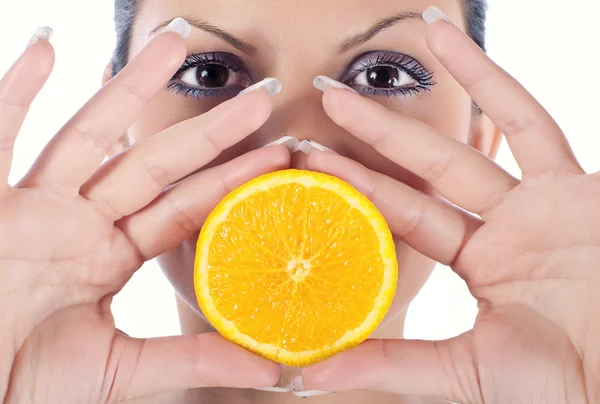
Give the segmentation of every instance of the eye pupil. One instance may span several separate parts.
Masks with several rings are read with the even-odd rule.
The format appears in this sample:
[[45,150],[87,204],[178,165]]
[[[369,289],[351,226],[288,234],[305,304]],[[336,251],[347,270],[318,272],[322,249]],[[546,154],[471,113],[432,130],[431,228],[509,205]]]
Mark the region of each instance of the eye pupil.
[[378,67],[371,68],[367,70],[367,74],[368,80],[369,85],[379,88],[387,88],[396,87],[399,82],[399,72],[397,68],[386,66],[376,66]]
[[218,87],[223,87],[226,85],[229,75],[228,69],[224,66],[216,64],[208,64],[197,68],[197,79],[200,86],[213,88]]

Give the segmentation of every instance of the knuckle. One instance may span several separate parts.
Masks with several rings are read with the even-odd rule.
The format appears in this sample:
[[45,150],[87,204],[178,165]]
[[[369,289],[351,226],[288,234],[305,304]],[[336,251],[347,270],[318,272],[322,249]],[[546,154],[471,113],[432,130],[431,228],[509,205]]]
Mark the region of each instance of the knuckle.
[[450,397],[453,401],[475,403],[483,403],[481,383],[476,357],[471,347],[465,344],[460,342],[460,339],[446,341],[432,341],[433,348],[437,356],[439,365],[444,373],[445,384],[447,392],[446,395]]
[[143,91],[125,80],[121,85],[126,94],[136,102],[140,103],[141,105],[145,105],[150,101],[150,97],[143,93]]
[[240,185],[235,179],[230,176],[226,176],[228,177],[225,177],[220,181],[216,184],[215,188],[218,195],[223,197],[228,194],[230,193]]
[[516,116],[518,117],[512,117],[505,122],[501,125],[501,129],[503,133],[513,136],[520,134],[526,131],[534,125],[535,119],[530,117],[522,117]]
[[477,210],[480,212],[474,212],[477,213],[483,212],[488,213],[494,211],[494,209],[500,205],[505,198],[507,194],[507,190],[503,189],[495,190],[484,196],[484,198],[480,209]]
[[14,110],[16,111],[14,112],[22,112],[27,109],[29,105],[25,102],[20,102],[4,97],[0,97],[0,104],[3,108],[4,109],[8,109],[9,111]]
[[108,200],[95,200],[94,202],[96,203],[98,208],[103,216],[104,217],[111,221],[115,221],[125,216],[125,214],[118,209],[113,203]]
[[75,127],[75,131],[77,135],[84,139],[84,141],[90,144],[93,149],[97,149],[103,151],[106,155],[109,153],[112,143],[107,137],[94,127],[79,123]]
[[449,172],[454,160],[454,155],[451,153],[443,153],[435,159],[425,163],[422,173],[422,178],[426,181],[433,185],[440,182],[446,175]]
[[490,80],[491,72],[487,71],[482,72],[467,83],[464,84],[466,91],[473,94],[478,92],[480,89],[485,87],[486,83]]
[[187,210],[181,207],[171,198],[167,198],[167,202],[168,202],[172,212],[172,218],[176,225],[182,229],[187,233],[192,233],[196,231],[201,227],[187,211]]
[[78,190],[74,187],[72,185],[55,180],[49,180],[45,181],[42,181],[41,185],[42,189],[44,189],[57,196],[66,199],[70,199],[74,197],[78,194]]
[[469,78],[463,85],[465,89],[468,92],[473,95],[480,93],[486,92],[486,88],[489,88],[489,83],[500,82],[502,79],[501,74],[496,65],[492,61],[488,61],[478,68],[473,73],[473,77]]
[[205,141],[205,145],[209,151],[210,150],[211,154],[217,155],[221,153],[224,149],[224,147],[220,146],[217,139],[213,136],[212,131],[208,130],[205,128],[201,128],[200,131],[201,136]]
[[456,365],[451,353],[447,352],[438,341],[431,341],[434,350],[437,356],[440,367],[444,374],[444,378],[447,391],[446,394],[454,398],[460,397],[462,402],[462,398],[467,397],[464,393],[465,387],[462,381],[458,376]]
[[377,150],[382,150],[388,149],[388,142],[394,134],[394,129],[392,125],[388,123],[389,124],[383,124],[376,133],[376,135],[371,145]]
[[406,219],[401,227],[400,233],[402,237],[406,237],[416,232],[420,228],[424,221],[424,209],[419,209],[414,212],[408,217]]
[[142,158],[141,161],[146,171],[153,182],[159,187],[163,189],[170,185],[175,180],[171,176],[168,171],[163,168],[153,160],[146,158]]
[[0,136],[0,152],[12,152],[14,148],[15,143],[15,139],[11,137],[5,136],[4,137],[1,133]]

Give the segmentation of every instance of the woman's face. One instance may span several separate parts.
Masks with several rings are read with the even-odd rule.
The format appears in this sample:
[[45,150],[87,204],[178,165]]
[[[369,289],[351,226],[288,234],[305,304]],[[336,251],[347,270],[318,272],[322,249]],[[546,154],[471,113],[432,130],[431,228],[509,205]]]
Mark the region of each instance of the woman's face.
[[[473,145],[485,153],[492,154],[495,148],[495,133],[485,117],[474,118],[470,98],[442,67],[429,51],[424,38],[425,24],[419,16],[428,5],[437,5],[459,24],[464,25],[460,0],[294,0],[180,0],[176,1],[142,0],[134,27],[131,48],[132,56],[139,51],[155,31],[176,17],[184,17],[195,26],[187,43],[189,68],[180,72],[170,90],[165,89],[146,109],[125,137],[128,142],[137,142],[179,122],[201,114],[239,92],[243,88],[266,77],[275,77],[282,81],[283,91],[273,99],[274,108],[271,117],[261,129],[224,153],[210,165],[217,165],[285,136],[314,140],[381,173],[388,175],[426,192],[433,193],[422,181],[394,164],[333,123],[324,112],[321,102],[322,93],[311,86],[316,75],[326,75],[343,82],[400,114],[412,117],[436,128],[442,133]],[[433,263],[397,239],[399,270],[398,289],[394,305],[386,319],[399,318],[431,272]],[[199,312],[193,288],[193,271],[196,235],[158,259],[169,279],[186,302]],[[291,164],[294,168],[304,168],[305,156],[294,155]]]

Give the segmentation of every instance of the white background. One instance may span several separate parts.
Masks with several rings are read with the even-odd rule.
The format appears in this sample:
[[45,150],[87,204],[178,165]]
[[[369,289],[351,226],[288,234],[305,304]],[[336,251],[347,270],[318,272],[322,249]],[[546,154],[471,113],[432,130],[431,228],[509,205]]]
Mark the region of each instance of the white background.
[[[491,0],[488,27],[488,53],[502,66],[523,83],[550,112],[563,128],[584,167],[589,171],[599,170],[600,132],[597,126],[600,90],[600,25],[598,21],[600,2],[593,0],[570,0],[568,4],[554,0]],[[50,25],[56,30],[52,41],[56,49],[57,60],[53,75],[33,106],[18,141],[11,179],[13,183],[22,176],[47,141],[77,109],[98,89],[103,70],[110,57],[114,43],[112,16],[113,0],[0,0],[0,14],[3,18],[0,27],[0,73],[5,72],[22,50],[38,25]],[[470,328],[476,313],[475,303],[462,282],[448,268],[438,267],[410,309],[406,329],[406,337],[438,339],[455,335]],[[152,336],[177,334],[179,329],[172,289],[154,262],[148,262],[115,300],[113,307],[118,327],[134,336]],[[504,144],[498,158],[499,163],[515,175],[520,175],[507,148]]]

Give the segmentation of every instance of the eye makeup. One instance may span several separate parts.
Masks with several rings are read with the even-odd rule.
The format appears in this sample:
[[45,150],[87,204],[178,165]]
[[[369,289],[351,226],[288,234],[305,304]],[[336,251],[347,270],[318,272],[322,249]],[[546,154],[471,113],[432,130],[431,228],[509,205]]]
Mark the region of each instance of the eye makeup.
[[210,52],[189,55],[181,67],[175,74],[168,85],[168,89],[182,95],[200,99],[206,97],[227,97],[236,95],[254,82],[251,72],[237,56],[224,52]]
[[436,83],[434,79],[434,73],[424,67],[415,59],[405,54],[389,51],[371,51],[356,58],[338,80],[353,88],[361,94],[376,96],[402,96],[406,97],[430,90]]
[[[427,69],[415,59],[402,53],[381,50],[368,52],[359,56],[352,61],[338,80],[351,87],[360,94],[372,96],[397,97],[408,97],[417,95],[422,92],[428,92],[436,84],[433,72]],[[250,70],[241,59],[231,53],[223,52],[194,53],[187,57],[184,63],[171,80],[168,89],[184,96],[199,99],[210,97],[232,97],[256,82]]]

